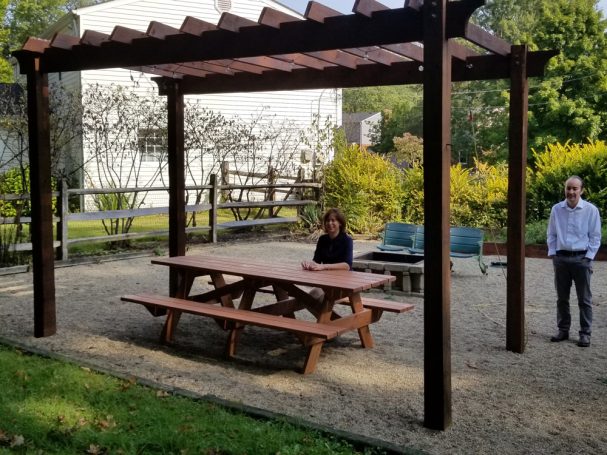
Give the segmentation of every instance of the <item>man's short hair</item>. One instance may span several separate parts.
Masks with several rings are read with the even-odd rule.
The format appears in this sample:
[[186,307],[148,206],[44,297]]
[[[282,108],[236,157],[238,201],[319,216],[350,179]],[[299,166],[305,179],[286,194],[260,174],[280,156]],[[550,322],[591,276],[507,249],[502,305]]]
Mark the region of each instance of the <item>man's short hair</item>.
[[568,181],[572,179],[577,179],[580,183],[580,188],[583,189],[584,187],[584,183],[582,178],[577,175],[572,175],[566,180]]

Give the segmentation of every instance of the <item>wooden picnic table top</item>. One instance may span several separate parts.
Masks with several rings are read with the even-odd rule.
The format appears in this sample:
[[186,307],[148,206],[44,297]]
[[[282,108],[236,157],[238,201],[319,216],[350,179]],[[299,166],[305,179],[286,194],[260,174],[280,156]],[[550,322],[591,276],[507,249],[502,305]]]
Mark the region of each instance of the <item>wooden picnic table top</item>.
[[302,269],[301,264],[289,264],[247,259],[197,255],[179,256],[152,259],[152,263],[195,272],[212,272],[240,276],[244,278],[268,280],[274,283],[285,283],[331,289],[352,293],[356,293],[376,287],[395,280],[394,276],[353,271],[341,270],[310,271]]

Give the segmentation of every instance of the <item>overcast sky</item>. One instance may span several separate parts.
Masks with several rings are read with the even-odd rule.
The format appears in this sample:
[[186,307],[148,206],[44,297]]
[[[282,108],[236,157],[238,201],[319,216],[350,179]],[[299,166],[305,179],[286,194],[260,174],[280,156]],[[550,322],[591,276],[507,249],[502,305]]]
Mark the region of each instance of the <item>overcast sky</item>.
[[[351,13],[354,0],[316,0],[320,3],[330,7],[345,14]],[[278,0],[283,4],[303,14],[308,3],[308,0]],[[379,0],[379,2],[392,8],[404,7],[405,0]],[[603,16],[605,16],[605,12],[607,8],[607,0],[599,0],[599,7],[603,12]]]

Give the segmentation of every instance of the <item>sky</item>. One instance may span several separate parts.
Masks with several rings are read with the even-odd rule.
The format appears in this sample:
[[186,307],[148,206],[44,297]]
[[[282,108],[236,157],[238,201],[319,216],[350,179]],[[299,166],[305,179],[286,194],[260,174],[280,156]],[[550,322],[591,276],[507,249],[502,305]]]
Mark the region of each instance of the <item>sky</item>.
[[[318,2],[330,7],[345,14],[348,14],[352,12],[352,7],[355,2],[354,0],[317,0]],[[308,0],[278,0],[283,4],[301,13],[304,12],[308,2]],[[392,8],[399,8],[404,6],[405,0],[379,0],[379,2]],[[603,17],[607,16],[607,0],[599,0],[599,7],[603,12]]]
[[[317,2],[334,9],[342,13],[347,14],[351,13],[355,0],[317,0]],[[308,3],[308,0],[277,0],[281,3],[303,14]],[[404,6],[405,0],[379,0],[379,2],[391,8],[399,8]],[[607,0],[600,0],[604,2],[607,4]]]

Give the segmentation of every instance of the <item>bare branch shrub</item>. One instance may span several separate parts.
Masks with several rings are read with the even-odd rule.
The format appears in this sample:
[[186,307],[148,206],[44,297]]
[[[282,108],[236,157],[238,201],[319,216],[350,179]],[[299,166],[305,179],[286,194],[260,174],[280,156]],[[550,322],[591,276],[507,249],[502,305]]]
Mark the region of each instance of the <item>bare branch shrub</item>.
[[[97,84],[88,86],[83,96],[83,121],[84,145],[92,159],[85,167],[85,180],[88,187],[95,188],[143,188],[152,186],[157,180],[166,166],[166,105],[163,99],[151,92],[142,95],[132,89],[114,85],[107,86]],[[148,192],[136,190],[128,193],[111,193],[94,195],[91,199],[97,210],[115,210],[136,209],[142,207]],[[128,232],[134,222],[132,217],[103,220],[104,229],[108,235]],[[148,141],[151,137],[154,141],[150,149]]]

